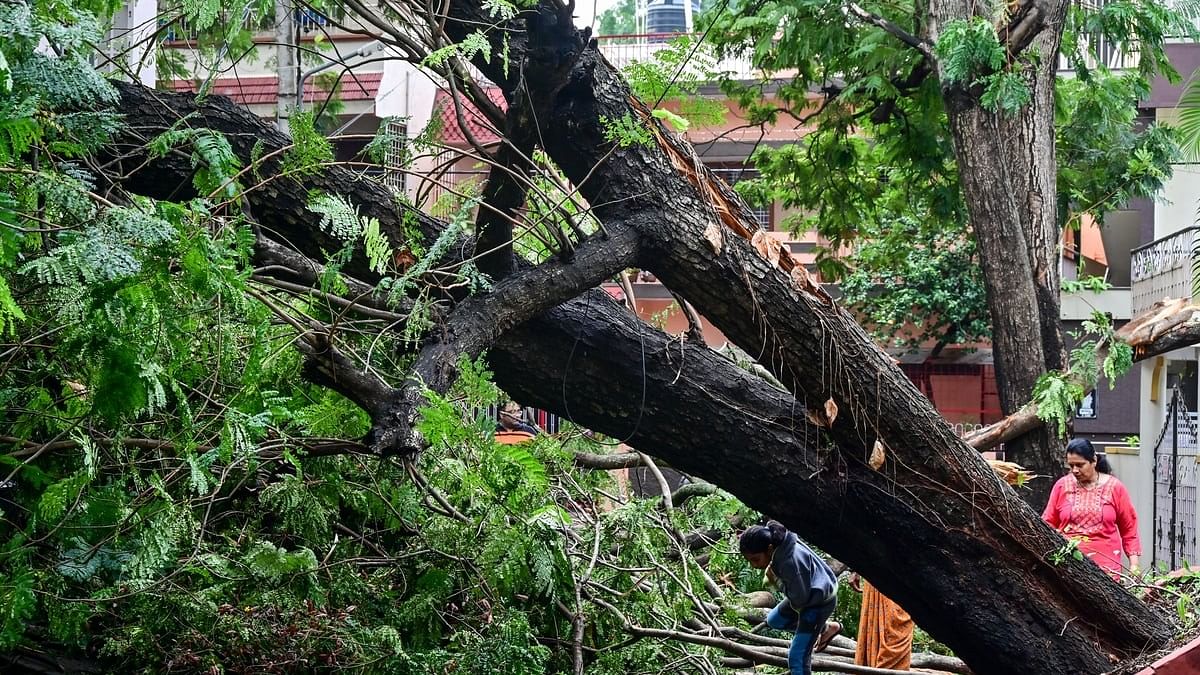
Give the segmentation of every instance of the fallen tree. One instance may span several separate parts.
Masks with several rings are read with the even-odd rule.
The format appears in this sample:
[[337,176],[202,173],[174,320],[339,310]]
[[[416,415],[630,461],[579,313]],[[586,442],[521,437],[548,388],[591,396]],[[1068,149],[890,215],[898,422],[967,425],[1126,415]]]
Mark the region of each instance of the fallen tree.
[[[486,25],[500,28],[482,36],[519,68],[509,71],[496,58],[475,63],[506,91],[509,119],[491,109],[492,121],[514,134],[511,156],[495,158],[493,165],[528,193],[529,124],[537,124],[536,146],[553,158],[602,224],[595,233],[564,230],[556,258],[538,265],[517,265],[502,256],[488,261],[495,285],[469,295],[461,268],[481,246],[455,229],[398,202],[388,190],[344,167],[292,159],[289,139],[219,97],[202,100],[122,84],[112,108],[124,116],[117,144],[87,154],[99,183],[82,190],[87,204],[169,208],[191,197],[205,197],[202,224],[221,234],[229,221],[248,224],[256,267],[239,310],[268,314],[295,334],[278,353],[294,345],[306,360],[305,378],[347,397],[371,417],[366,442],[339,442],[335,451],[398,456],[428,510],[462,523],[470,517],[414,468],[424,439],[413,431],[417,394],[442,395],[454,378],[460,354],[488,353],[501,385],[525,401],[563,414],[728,490],[862,572],[979,672],[1100,672],[1110,661],[1164,643],[1170,627],[1089,563],[1058,555],[1064,543],[946,425],[892,362],[783,249],[757,228],[743,202],[700,163],[691,148],[660,125],[568,18],[572,8],[549,2],[500,21],[481,3],[458,2],[446,18],[412,6],[416,23],[384,37],[417,61]],[[786,391],[744,371],[706,347],[655,331],[591,287],[631,263],[650,269],[769,370]],[[150,450],[147,465],[164,470],[177,488],[188,475],[208,500],[200,532],[215,501],[233,498],[203,489],[213,466],[233,472],[233,463],[200,465],[194,451],[217,463],[223,442],[177,445],[137,436],[146,446],[61,441],[74,427],[39,439],[16,434],[19,469],[62,450]],[[497,186],[482,204],[476,225],[487,247],[510,240],[519,201],[508,187]],[[348,248],[324,208],[314,208],[314,193],[342,197],[387,240]],[[247,470],[228,488],[238,494],[300,483],[283,450],[269,460],[271,477]],[[76,508],[57,498],[90,479],[87,466],[63,476],[39,516]],[[387,347],[387,358],[354,355],[345,349],[347,333],[369,330]],[[393,334],[420,311],[438,320],[416,349]],[[603,120],[628,120],[647,135],[633,143],[617,143]],[[127,354],[108,354],[104,372],[155,381],[153,369],[134,376]],[[236,437],[237,411],[222,402],[205,419],[207,433],[231,418],[229,436]],[[192,268],[204,251],[192,250],[163,266],[161,277]],[[162,485],[132,481],[139,506],[154,504]],[[67,391],[66,404],[90,395],[53,375],[47,389]],[[190,510],[163,509],[177,519],[156,532],[187,529]],[[199,387],[180,396],[183,404],[209,405],[212,394]],[[579,636],[586,618],[577,599],[565,612]],[[376,288],[398,277],[413,285],[413,295]],[[241,443],[237,462],[260,462],[257,445]],[[141,219],[149,241],[161,245],[162,224]],[[434,249],[412,268],[404,266],[418,243]],[[29,215],[39,228],[46,217],[35,194]],[[71,554],[86,564],[107,540]],[[21,167],[9,175],[43,179],[37,167]],[[12,349],[46,349],[39,334]],[[297,562],[273,546],[269,552],[289,565]],[[370,563],[394,560],[385,548]],[[354,541],[370,541],[341,522]],[[57,279],[48,273],[32,295]],[[384,280],[379,267],[400,272]],[[581,655],[581,637],[570,648]]]
[[[691,151],[653,122],[656,144],[609,151],[598,116],[645,115],[592,46],[584,49],[549,119],[540,119],[548,151],[587,196],[615,242],[625,227],[636,230],[639,260],[777,374],[793,393],[789,396],[704,348],[662,335],[596,292],[568,302],[500,335],[490,354],[499,382],[523,401],[563,413],[729,490],[748,504],[782,520],[811,541],[854,567],[912,612],[914,618],[979,672],[1100,672],[1108,667],[1108,653],[1131,655],[1167,639],[1167,625],[1087,562],[1049,560],[1062,543],[968,446],[959,441],[893,363],[784,253],[758,241],[742,204],[691,159]],[[316,185],[332,186],[380,223],[400,248],[404,212],[380,187],[332,167],[313,179],[279,178],[270,190],[249,191],[245,199],[263,231],[319,260],[323,250],[315,215],[303,208],[304,196]],[[195,105],[186,96],[150,95],[128,86],[121,91],[130,126],[144,135],[128,148],[173,124],[179,112]],[[200,119],[229,136],[240,156],[250,159],[256,139],[280,148],[287,140],[216,98],[207,104]],[[170,195],[189,182],[193,169],[184,156],[146,164],[131,154],[126,188],[143,194]],[[387,411],[396,390],[382,387],[371,396],[358,395],[384,438],[398,419]],[[886,460],[877,471],[867,463],[877,443]],[[345,269],[371,282],[361,258]],[[439,225],[424,218],[418,222],[433,233]],[[596,234],[589,242],[604,248],[605,238]],[[259,169],[268,176],[274,168],[268,160]],[[154,96],[168,103],[155,109]]]

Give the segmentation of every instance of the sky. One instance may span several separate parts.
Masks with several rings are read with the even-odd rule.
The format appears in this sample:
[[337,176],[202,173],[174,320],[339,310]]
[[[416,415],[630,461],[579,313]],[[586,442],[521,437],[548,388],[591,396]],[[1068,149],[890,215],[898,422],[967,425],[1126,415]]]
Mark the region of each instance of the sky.
[[575,22],[577,27],[594,26],[595,22],[594,17],[602,13],[607,9],[616,4],[617,0],[576,0],[576,11]]

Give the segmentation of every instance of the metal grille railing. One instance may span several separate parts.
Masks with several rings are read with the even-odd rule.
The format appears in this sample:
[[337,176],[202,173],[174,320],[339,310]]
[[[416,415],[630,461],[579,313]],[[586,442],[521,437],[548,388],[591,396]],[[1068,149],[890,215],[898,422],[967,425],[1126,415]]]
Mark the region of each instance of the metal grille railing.
[[1195,277],[1194,269],[1197,259],[1193,251],[1200,241],[1196,235],[1200,231],[1200,227],[1190,227],[1134,249],[1131,254],[1131,312],[1135,316],[1145,311],[1154,303],[1165,298],[1191,298]]
[[1153,554],[1152,565],[1165,562],[1170,570],[1197,561],[1197,454],[1200,443],[1197,427],[1180,391],[1177,387],[1173,392],[1167,416],[1155,445],[1154,458],[1154,495],[1152,521],[1153,535]]
[[[671,47],[671,40],[688,35],[698,38],[700,34],[662,33],[635,34],[597,36],[597,43],[601,52],[608,61],[620,71],[637,62],[649,62],[654,60],[654,55]],[[748,56],[733,56],[720,59],[711,56],[701,47],[688,64],[695,69],[695,74],[704,75],[708,71],[725,74],[735,79],[756,79],[761,76],[761,71],[756,69]],[[697,69],[692,63],[701,64]]]
[[[295,10],[297,26],[302,35],[329,28],[335,19],[340,23],[344,18],[344,10],[339,9],[328,14],[302,7]],[[200,32],[185,15],[173,20],[165,17],[159,19],[160,25],[166,26],[162,34],[162,39],[167,42],[188,41],[196,39]],[[256,34],[273,31],[276,24],[273,13],[256,14],[250,11],[244,11],[241,22],[243,29]],[[217,22],[221,24],[229,21],[229,15]]]
[[384,131],[388,136],[390,140],[385,160],[386,167],[383,176],[383,182],[395,192],[404,193],[407,186],[407,173],[402,169],[408,161],[406,157],[408,140],[407,135],[407,126],[403,120],[388,120]]

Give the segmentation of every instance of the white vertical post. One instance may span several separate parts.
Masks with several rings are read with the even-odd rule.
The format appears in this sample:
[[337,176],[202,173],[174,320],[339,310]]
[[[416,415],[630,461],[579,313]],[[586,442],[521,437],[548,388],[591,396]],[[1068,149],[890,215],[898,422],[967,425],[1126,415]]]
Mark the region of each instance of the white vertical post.
[[297,48],[298,38],[298,31],[294,7],[286,0],[275,0],[275,17],[276,29],[275,33],[278,82],[276,125],[281,131],[288,132],[290,115],[299,107],[300,98],[304,93],[299,91],[300,75],[300,56]]
[[157,29],[158,4],[156,0],[132,0],[127,6],[130,32],[125,35],[130,44],[134,45],[128,56],[131,67],[135,69],[138,80],[147,87],[154,87],[157,79],[155,44],[154,40]]

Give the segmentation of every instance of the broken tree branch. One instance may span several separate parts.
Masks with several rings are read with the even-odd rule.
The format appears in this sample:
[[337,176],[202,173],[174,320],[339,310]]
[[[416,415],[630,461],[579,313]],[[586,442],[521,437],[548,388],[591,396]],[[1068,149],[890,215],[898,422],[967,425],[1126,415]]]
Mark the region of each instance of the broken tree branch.
[[[1133,347],[1133,363],[1148,359],[1180,348],[1200,343],[1200,306],[1192,305],[1190,299],[1173,299],[1167,298],[1154,304],[1149,310],[1131,320],[1115,332],[1114,339]],[[1036,403],[1029,403],[1014,413],[997,422],[963,436],[964,441],[978,450],[987,450],[1041,428],[1045,423],[1038,415]],[[1108,345],[1102,344],[1097,348],[1096,361],[1098,366],[1102,365],[1109,352]],[[1093,383],[1078,381],[1081,386],[1090,387]]]

